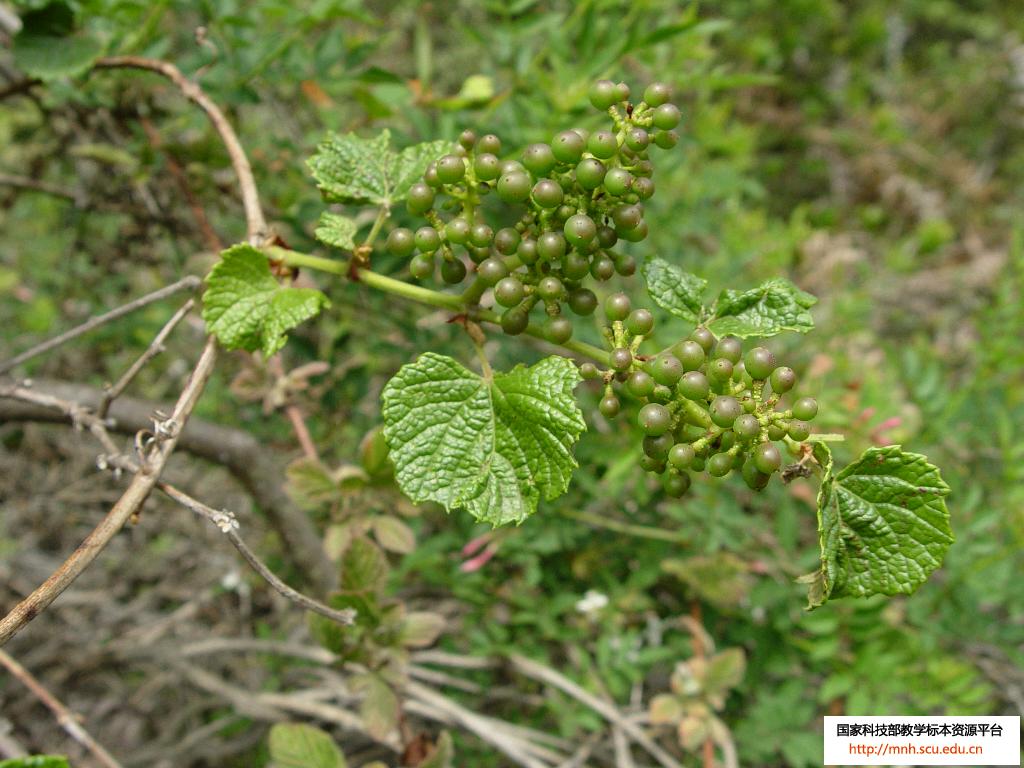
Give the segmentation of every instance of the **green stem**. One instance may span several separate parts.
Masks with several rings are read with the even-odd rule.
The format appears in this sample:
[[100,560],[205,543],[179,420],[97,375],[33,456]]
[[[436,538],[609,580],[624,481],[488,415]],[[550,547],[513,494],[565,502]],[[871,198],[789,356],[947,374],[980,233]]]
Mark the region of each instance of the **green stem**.
[[[559,346],[583,356],[589,357],[605,366],[610,366],[610,354],[604,350],[584,342],[571,339],[555,346]],[[474,314],[475,318],[488,323],[500,325],[500,315],[490,310],[479,310]],[[548,341],[542,329],[531,322],[523,333],[541,340]]]
[[370,247],[378,235],[385,220],[389,217],[390,212],[388,207],[382,207],[379,211],[370,231],[361,246],[365,248]]
[[677,544],[686,543],[686,538],[680,534],[651,527],[620,522],[604,516],[574,510],[562,509],[561,513],[565,516],[588,524],[592,526],[635,537],[664,541]]

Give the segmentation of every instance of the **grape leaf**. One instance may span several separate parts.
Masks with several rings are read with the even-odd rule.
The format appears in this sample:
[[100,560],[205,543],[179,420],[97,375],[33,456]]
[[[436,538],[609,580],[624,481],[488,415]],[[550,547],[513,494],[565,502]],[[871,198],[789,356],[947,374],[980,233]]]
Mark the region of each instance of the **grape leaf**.
[[209,329],[227,349],[261,350],[267,358],[284,346],[287,332],[318,313],[330,303],[321,291],[281,286],[271,273],[266,256],[251,245],[238,244],[222,252],[221,259],[206,277],[207,288],[203,297],[203,318]]
[[571,390],[581,381],[576,366],[566,358],[551,356],[530,367],[518,366],[511,371],[482,378],[448,357],[427,352],[414,363],[403,366],[387,385],[382,393],[384,428],[400,488],[415,502],[434,501],[447,509],[464,508],[477,519],[496,525],[522,521],[536,510],[540,498],[550,500],[565,492],[575,463],[572,447],[586,427]]
[[717,336],[732,335],[742,338],[773,336],[787,330],[805,333],[813,329],[813,319],[807,310],[818,301],[815,297],[801,290],[786,278],[775,278],[764,282],[761,286],[741,292],[730,289],[723,290],[714,306],[714,317],[707,325]]
[[647,259],[641,269],[648,291],[655,303],[677,317],[695,323],[700,322],[703,310],[701,297],[707,285],[707,281],[683,270],[660,258]]
[[869,449],[856,461],[833,476],[831,454],[826,445],[819,442],[814,444],[814,456],[825,470],[818,498],[818,521],[821,556],[821,570],[802,579],[810,584],[808,608],[818,607],[831,598],[868,596],[876,594],[909,594],[916,590],[941,563],[954,538],[944,497],[951,491],[936,468],[922,455],[903,451],[900,445]]
[[355,249],[354,237],[358,228],[355,221],[346,216],[325,211],[321,215],[314,233],[317,239],[327,245],[347,250]]
[[76,75],[86,70],[103,54],[104,46],[100,40],[82,31],[76,31],[74,13],[68,4],[58,1],[27,12],[21,17],[22,27],[12,41],[12,51],[15,63],[25,74],[45,80]]
[[412,185],[421,178],[428,165],[453,149],[453,145],[446,141],[427,142],[410,146],[396,154],[390,147],[390,132],[386,129],[373,139],[364,139],[352,133],[342,135],[331,133],[318,147],[316,152],[307,162],[317,184],[326,199],[337,202],[378,205],[388,207],[404,199]]
[[330,736],[323,731],[310,725],[295,723],[278,723],[271,727],[269,738],[269,750],[271,759],[275,768],[346,768],[347,764],[343,754]]

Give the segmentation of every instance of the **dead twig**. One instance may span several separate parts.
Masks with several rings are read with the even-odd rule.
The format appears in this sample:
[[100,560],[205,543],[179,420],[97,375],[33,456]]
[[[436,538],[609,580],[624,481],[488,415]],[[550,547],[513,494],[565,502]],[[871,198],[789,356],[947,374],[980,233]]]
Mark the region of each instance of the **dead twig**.
[[195,289],[200,283],[200,278],[193,276],[188,276],[170,285],[129,302],[108,312],[93,317],[81,324],[65,332],[43,342],[25,351],[6,361],[0,362],[0,374],[4,374],[24,362],[54,349],[105,324],[181,291]]
[[81,724],[75,715],[63,704],[36,678],[16,660],[4,651],[0,649],[0,664],[31,691],[54,715],[59,725],[77,742],[83,746],[106,768],[122,768],[121,764],[101,745],[93,737]]

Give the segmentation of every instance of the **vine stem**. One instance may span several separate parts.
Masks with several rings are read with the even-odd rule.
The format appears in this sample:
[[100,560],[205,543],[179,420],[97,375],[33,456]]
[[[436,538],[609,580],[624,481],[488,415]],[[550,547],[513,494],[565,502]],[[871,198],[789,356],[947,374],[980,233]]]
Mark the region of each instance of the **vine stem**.
[[[341,276],[355,275],[358,280],[373,288],[425,305],[457,312],[466,312],[472,319],[500,326],[500,316],[491,310],[481,309],[467,302],[463,295],[449,294],[408,283],[347,262],[294,251],[276,246],[266,246],[263,250],[272,258],[289,266],[308,268]],[[581,356],[590,358],[606,366],[610,364],[609,352],[590,344],[574,340],[555,345]],[[524,333],[537,339],[548,341],[540,327],[530,323]]]

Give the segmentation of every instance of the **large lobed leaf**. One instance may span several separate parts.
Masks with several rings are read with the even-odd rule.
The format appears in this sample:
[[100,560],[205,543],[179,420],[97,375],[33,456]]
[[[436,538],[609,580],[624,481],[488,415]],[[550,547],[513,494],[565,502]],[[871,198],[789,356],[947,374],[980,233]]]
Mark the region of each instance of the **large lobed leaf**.
[[240,244],[228,248],[206,278],[207,288],[203,298],[203,318],[208,328],[227,349],[261,350],[267,358],[284,346],[287,332],[304,321],[317,315],[329,302],[321,291],[281,286],[271,272],[265,255],[250,245]]
[[390,148],[390,132],[386,129],[373,139],[364,139],[351,132],[343,135],[330,133],[307,163],[317,184],[326,199],[337,202],[375,205],[389,207],[405,198],[411,186],[422,177],[428,165],[453,149],[453,145],[445,140],[416,144],[396,153]]
[[572,471],[577,465],[571,449],[586,426],[572,393],[581,378],[574,364],[563,357],[549,357],[530,367],[518,366],[510,372],[482,378],[447,356],[427,353],[401,369],[389,382],[382,393],[384,428],[400,487],[415,502],[436,501],[447,509],[464,508],[477,519],[496,525],[520,522],[536,510],[540,498],[551,500],[566,491]]
[[724,290],[715,304],[714,318],[707,325],[718,336],[731,335],[743,338],[750,337],[769,337],[788,330],[805,333],[813,329],[813,319],[807,310],[817,302],[815,297],[801,290],[786,278],[774,278],[753,289],[745,291]]
[[826,445],[815,443],[814,456],[825,470],[818,498],[818,520],[821,561],[820,570],[806,578],[810,585],[809,607],[817,607],[833,597],[909,594],[916,590],[941,563],[954,538],[945,499],[950,490],[935,467],[923,455],[905,452],[898,446],[868,449],[858,460],[833,476],[831,454]]
[[698,323],[702,318],[702,295],[707,285],[707,281],[683,270],[660,258],[647,259],[642,268],[642,274],[645,280],[649,294],[658,305],[675,316],[693,323]]

